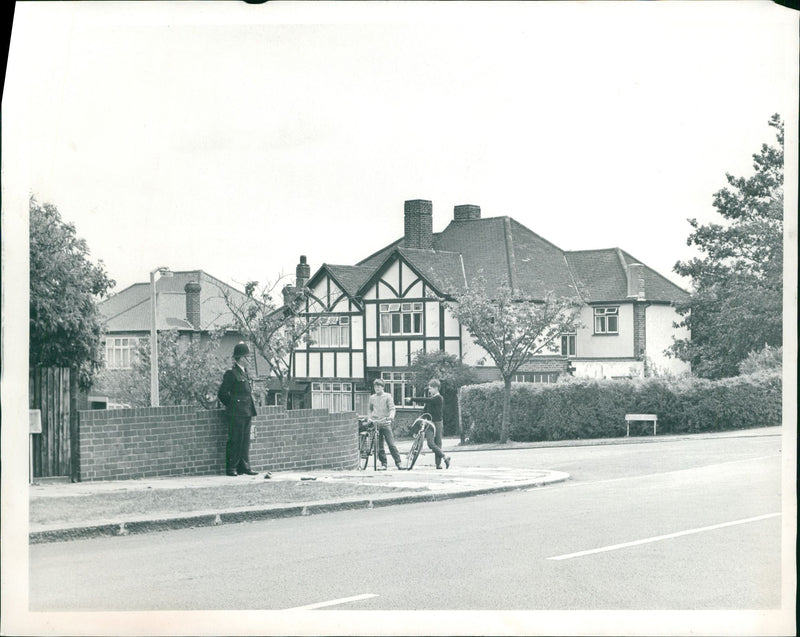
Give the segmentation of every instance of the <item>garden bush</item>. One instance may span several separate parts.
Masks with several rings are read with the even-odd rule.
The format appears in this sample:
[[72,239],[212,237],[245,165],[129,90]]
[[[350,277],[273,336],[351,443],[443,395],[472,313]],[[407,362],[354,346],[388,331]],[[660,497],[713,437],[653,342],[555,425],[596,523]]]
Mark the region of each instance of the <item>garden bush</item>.
[[[535,441],[581,439],[624,436],[626,430],[625,415],[631,413],[657,414],[659,433],[672,434],[731,430],[781,425],[782,375],[772,372],[763,372],[713,381],[690,377],[675,379],[655,378],[620,380],[575,379],[551,385],[512,383],[510,438],[515,441]],[[463,424],[473,444],[499,440],[503,393],[503,384],[498,382],[462,387],[460,395]],[[632,434],[647,430],[649,425],[631,423]]]

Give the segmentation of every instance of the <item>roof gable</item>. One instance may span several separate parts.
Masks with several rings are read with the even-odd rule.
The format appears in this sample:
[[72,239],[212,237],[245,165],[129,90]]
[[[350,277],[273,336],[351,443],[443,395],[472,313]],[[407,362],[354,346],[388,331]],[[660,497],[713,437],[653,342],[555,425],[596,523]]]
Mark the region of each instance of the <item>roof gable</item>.
[[381,263],[372,269],[369,277],[363,282],[358,291],[359,296],[363,295],[395,261],[402,261],[438,294],[444,296],[457,289],[463,289],[464,285],[463,265],[459,254],[454,253],[430,250],[396,247],[388,252]]

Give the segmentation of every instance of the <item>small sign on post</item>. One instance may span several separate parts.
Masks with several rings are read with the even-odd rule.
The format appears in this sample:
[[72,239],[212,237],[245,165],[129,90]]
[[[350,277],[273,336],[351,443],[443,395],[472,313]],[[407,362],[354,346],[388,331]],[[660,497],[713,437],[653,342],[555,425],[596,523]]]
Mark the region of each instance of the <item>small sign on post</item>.
[[41,412],[39,409],[30,409],[29,412],[29,483],[33,483],[33,442],[32,435],[42,433]]

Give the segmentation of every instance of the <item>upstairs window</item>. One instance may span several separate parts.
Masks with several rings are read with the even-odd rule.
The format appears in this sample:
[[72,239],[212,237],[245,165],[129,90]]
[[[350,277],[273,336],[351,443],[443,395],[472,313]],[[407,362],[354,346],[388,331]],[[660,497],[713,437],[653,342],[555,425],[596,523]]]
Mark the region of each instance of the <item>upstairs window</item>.
[[350,320],[348,316],[322,316],[317,319],[317,324],[309,330],[310,347],[331,348],[349,347],[350,343]]
[[107,337],[105,349],[105,363],[107,369],[130,369],[134,360],[136,360],[136,352],[138,345],[138,338],[128,337]]
[[391,336],[398,335],[417,335],[422,334],[422,302],[416,303],[381,303],[379,307],[380,319],[380,331],[381,335]]
[[571,357],[576,356],[576,333],[566,333],[561,335],[561,355]]
[[619,306],[615,307],[594,307],[594,334],[618,334],[618,314]]

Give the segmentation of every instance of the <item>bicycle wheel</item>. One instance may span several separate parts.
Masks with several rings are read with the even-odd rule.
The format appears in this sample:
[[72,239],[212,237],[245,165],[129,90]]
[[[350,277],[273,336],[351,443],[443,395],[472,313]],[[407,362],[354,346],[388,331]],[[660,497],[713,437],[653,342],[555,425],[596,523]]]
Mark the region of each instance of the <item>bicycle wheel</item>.
[[362,440],[363,448],[360,452],[359,469],[366,470],[369,461],[370,455],[375,453],[375,436],[373,432],[370,432],[363,436]]
[[362,470],[366,468],[366,464],[369,458],[371,438],[370,433],[361,433],[359,436],[359,448],[358,469]]
[[410,450],[407,456],[407,470],[411,470],[416,462],[421,452],[424,439],[424,428],[415,436]]

